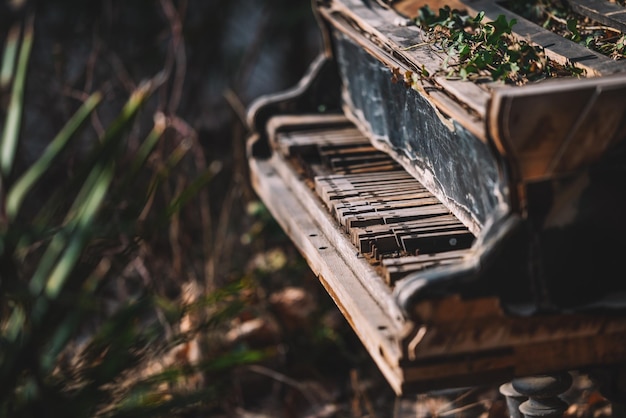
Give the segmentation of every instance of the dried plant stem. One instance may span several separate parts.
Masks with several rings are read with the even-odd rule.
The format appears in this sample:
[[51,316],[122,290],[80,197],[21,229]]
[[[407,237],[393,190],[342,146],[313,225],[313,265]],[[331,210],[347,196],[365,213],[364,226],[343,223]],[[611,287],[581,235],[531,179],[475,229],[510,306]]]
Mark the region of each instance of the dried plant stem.
[[359,406],[359,400],[362,400],[368,412],[367,416],[372,418],[376,418],[376,414],[373,406],[367,394],[363,389],[359,381],[358,374],[357,370],[353,369],[350,372],[350,379],[352,388],[355,393],[352,404],[354,416],[362,416]]
[[[172,38],[165,67],[169,74],[174,66],[175,68],[169,99],[166,108],[169,113],[174,114],[179,106],[182,93],[184,80],[186,75],[186,54],[184,40],[182,34],[183,25],[179,14],[171,0],[161,0],[160,4],[170,26]],[[185,2],[181,6],[184,10]]]
[[264,375],[284,384],[288,385],[298,390],[307,400],[311,405],[317,405],[319,402],[312,396],[310,391],[303,385],[297,381],[286,376],[280,373],[262,366],[256,365],[250,365],[245,368],[248,370],[259,374]]

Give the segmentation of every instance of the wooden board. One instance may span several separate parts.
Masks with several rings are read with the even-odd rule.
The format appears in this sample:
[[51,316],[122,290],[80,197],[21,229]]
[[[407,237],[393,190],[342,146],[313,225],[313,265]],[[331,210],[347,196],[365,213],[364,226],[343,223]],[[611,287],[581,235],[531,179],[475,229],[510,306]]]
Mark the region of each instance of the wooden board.
[[509,158],[516,170],[518,178],[528,181],[548,178],[573,171],[599,160],[609,148],[626,139],[626,73],[596,79],[566,80],[529,86],[522,89],[501,89],[494,92],[489,111],[488,130],[501,153]]
[[[334,1],[330,8],[320,8],[321,14],[338,30],[343,32],[392,70],[396,71],[403,76],[407,73],[419,73],[423,67],[430,73],[436,73],[446,58],[435,53],[429,45],[423,44],[423,35],[420,29],[414,26],[403,26],[396,21],[399,17],[395,11],[382,9],[375,12],[358,0]],[[459,80],[447,79],[443,77],[424,79],[421,84],[413,86],[425,95],[446,115],[460,121],[473,133],[479,137],[484,138],[484,129],[480,121],[484,118],[485,104],[489,97],[488,91],[472,83],[465,83]]]
[[[270,211],[304,256],[395,391],[399,395],[464,385],[491,384],[504,382],[518,376],[578,368],[586,366],[614,364],[626,361],[626,318],[615,315],[610,316],[573,314],[536,315],[530,317],[506,315],[496,297],[464,299],[454,294],[419,301],[413,305],[408,315],[400,310],[393,296],[393,281],[386,282],[355,248],[354,243],[321,198],[317,196],[301,175],[279,152],[267,160],[249,159],[253,186]],[[454,263],[472,255],[465,252],[453,252],[440,260]],[[339,127],[337,137],[341,139],[343,127]]]
[[626,8],[614,2],[610,2],[605,0],[568,0],[568,3],[572,9],[582,15],[587,16],[596,21],[606,25],[620,30],[624,33],[626,33]]
[[[586,71],[588,77],[608,75],[626,71],[626,60],[615,60],[602,54],[570,40],[541,27],[506,8],[502,3],[494,0],[452,0],[448,2],[444,0],[403,0],[395,7],[414,17],[419,9],[426,4],[435,10],[444,5],[461,10],[465,10],[472,16],[484,11],[486,20],[494,20],[500,15],[506,16],[507,20],[516,19],[513,35],[522,40],[529,41],[544,48],[546,53],[547,57],[561,64],[572,63]],[[567,2],[575,11],[610,27],[626,32],[626,8],[615,3],[611,3],[605,0],[572,0]]]
[[485,11],[485,17],[489,20],[494,20],[500,15],[504,15],[509,21],[514,18],[518,21],[513,28],[513,35],[545,48],[546,56],[551,59],[562,64],[571,63],[586,71],[586,77],[602,76],[626,71],[626,60],[617,61],[565,38],[535,24],[507,9],[494,0],[464,0],[463,2],[470,15],[475,15],[481,11]]

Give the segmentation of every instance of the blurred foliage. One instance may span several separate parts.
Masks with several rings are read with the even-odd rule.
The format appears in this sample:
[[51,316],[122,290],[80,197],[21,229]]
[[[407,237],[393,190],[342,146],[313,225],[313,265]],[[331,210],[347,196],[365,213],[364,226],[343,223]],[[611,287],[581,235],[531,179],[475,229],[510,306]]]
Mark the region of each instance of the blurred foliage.
[[[165,159],[163,168],[147,163],[167,127],[166,116],[155,112],[153,126],[134,150],[129,147],[129,139],[139,112],[168,76],[163,72],[137,86],[111,122],[102,128],[90,151],[82,156],[67,179],[37,199],[39,205],[33,210],[23,210],[37,183],[50,173],[54,164],[62,163],[63,152],[74,147],[86,122],[104,98],[100,90],[88,95],[83,103],[46,147],[40,157],[20,172],[13,168],[22,137],[20,130],[25,104],[25,87],[34,34],[32,14],[23,20],[16,23],[6,40],[3,58],[3,88],[10,92],[0,143],[1,200],[0,241],[2,336],[0,347],[0,415],[13,417],[58,414],[72,416],[122,416],[143,411],[171,410],[188,404],[190,393],[180,399],[159,388],[158,383],[173,384],[191,372],[180,368],[175,375],[165,370],[154,374],[140,373],[146,359],[166,348],[172,339],[165,338],[167,326],[173,326],[188,307],[166,306],[157,293],[142,288],[126,299],[109,300],[117,306],[106,308],[103,289],[125,272],[120,269],[129,263],[142,238],[140,230],[146,226],[172,219],[189,195],[208,182],[213,172],[208,169],[159,208],[151,202],[170,179],[175,162]],[[147,183],[137,191],[141,174],[151,174]],[[135,382],[124,378],[129,372],[138,373]],[[202,400],[210,402],[211,398],[203,394]],[[238,305],[230,303],[230,312]]]
[[[309,3],[268,0],[250,8],[248,2],[186,1],[161,0],[147,2],[52,0],[4,3],[0,7],[0,35],[4,39],[0,74],[0,327],[0,417],[55,416],[89,417],[206,416],[229,412],[245,403],[241,398],[251,387],[259,398],[254,376],[283,383],[282,371],[301,377],[346,371],[360,360],[349,329],[328,319],[328,312],[337,313],[329,298],[315,299],[324,292],[247,183],[243,110],[253,97],[295,85],[315,53],[318,42]],[[289,285],[300,285],[316,300],[307,320],[293,329],[280,322],[280,312],[269,296]],[[258,319],[263,331],[253,338],[241,330]],[[298,392],[310,408],[316,406],[301,387]]]

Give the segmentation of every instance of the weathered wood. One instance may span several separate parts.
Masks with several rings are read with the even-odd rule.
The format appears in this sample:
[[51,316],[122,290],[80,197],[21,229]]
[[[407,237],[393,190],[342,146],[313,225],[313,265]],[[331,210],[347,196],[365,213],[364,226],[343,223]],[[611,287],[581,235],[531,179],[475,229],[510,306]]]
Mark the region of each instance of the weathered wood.
[[586,16],[598,22],[620,30],[624,33],[626,33],[626,8],[614,2],[610,2],[606,0],[567,0],[570,7],[581,15]]
[[[268,202],[270,210],[305,257],[310,266],[342,312],[376,362],[382,372],[396,391],[401,392],[400,372],[397,368],[398,348],[394,342],[398,333],[399,323],[388,316],[388,311],[380,307],[380,299],[385,298],[383,293],[379,298],[373,298],[369,291],[355,275],[342,255],[338,253],[333,245],[308,214],[307,209],[289,192],[282,178],[278,176],[269,162],[251,161],[252,178],[255,189]],[[269,196],[282,196],[279,203]]]
[[401,279],[407,275],[422,270],[432,268],[458,263],[470,252],[466,250],[449,251],[441,253],[417,255],[418,256],[407,256],[399,258],[388,258],[381,261],[384,268],[385,279],[386,283],[393,286],[395,282]]
[[[406,354],[413,361],[406,363],[406,380],[430,377],[437,380],[447,373],[461,376],[475,368],[483,373],[499,371],[502,376],[525,376],[546,372],[577,369],[586,363],[620,363],[624,358],[623,345],[626,341],[626,319],[622,317],[575,315],[551,315],[527,317],[510,317],[501,312],[496,299],[461,300],[451,296],[440,301],[432,300],[416,306],[423,318],[423,331],[405,341],[404,346],[411,349]],[[440,362],[448,363],[437,370],[434,365]]]
[[[378,10],[374,12],[359,0],[334,1],[329,9],[321,8],[320,12],[332,23],[334,28],[341,31],[379,60],[390,69],[395,69],[403,78],[406,73],[421,73],[422,68],[433,74],[440,70],[445,58],[445,54],[437,53],[425,40],[423,32],[415,26],[404,26],[398,20],[398,16],[394,10]],[[432,79],[422,79],[421,84],[414,86],[423,94],[429,97],[444,114],[457,120],[464,121],[466,126],[480,138],[484,138],[482,127],[479,122],[484,113],[485,108],[484,104],[489,96],[488,92],[476,84],[436,77]],[[373,36],[374,42],[365,41]],[[441,94],[442,89],[445,93]]]
[[310,66],[308,71],[296,86],[286,91],[276,94],[263,96],[254,101],[249,107],[246,117],[247,124],[254,131],[254,135],[247,141],[247,153],[266,157],[271,153],[270,142],[267,136],[266,126],[271,118],[278,115],[282,116],[295,114],[340,113],[340,79],[334,67],[334,63],[326,53],[321,53]]
[[[254,188],[300,250],[397,393],[470,384],[502,382],[518,376],[626,361],[626,302],[615,297],[625,286],[612,280],[625,246],[608,244],[606,236],[626,235],[625,212],[626,96],[625,64],[599,57],[522,19],[518,34],[550,49],[552,56],[576,61],[596,77],[560,79],[524,86],[481,85],[429,76],[407,88],[402,79],[423,68],[430,71],[439,67],[442,57],[424,43],[420,30],[390,8],[367,7],[359,0],[331,0],[317,5],[334,38],[332,67],[341,75],[341,115],[314,115],[317,103],[335,95],[317,95],[309,91],[315,79],[300,87],[307,100],[300,100],[294,92],[267,100],[250,115],[250,122],[264,133],[255,132],[252,138],[266,137],[273,153],[249,152]],[[464,1],[471,13],[483,8],[491,19],[504,11],[495,1]],[[303,107],[308,111],[300,131],[297,117],[270,118],[282,112],[294,114]],[[321,74],[330,69],[330,62],[315,67]],[[402,1],[405,12],[419,3]],[[366,174],[345,176],[355,170]],[[456,249],[459,242],[470,248]]]
[[568,80],[527,86],[522,89],[513,88],[496,90],[490,104],[488,125],[490,134],[501,153],[509,158],[521,179],[532,180],[547,178],[579,169],[598,160],[612,146],[626,138],[626,73],[594,79]]
[[[600,363],[608,364],[626,361],[623,347],[626,342],[626,318],[617,315],[569,314],[549,314],[528,316],[512,316],[504,312],[499,297],[478,297],[465,299],[456,294],[420,300],[414,304],[408,318],[398,308],[391,292],[402,265],[426,270],[461,263],[471,255],[471,251],[459,250],[430,255],[382,258],[380,264],[389,270],[387,282],[356,248],[352,238],[339,227],[331,210],[303,180],[299,171],[276,154],[268,160],[250,159],[254,188],[306,259],[395,390],[399,394],[470,384],[490,384],[532,374],[577,368]],[[408,233],[428,228],[428,221],[399,224],[397,234]],[[352,176],[360,182],[355,188],[372,191],[370,175]],[[341,186],[355,187],[350,181],[341,181],[347,176],[325,175],[325,179]],[[390,245],[389,250],[398,242],[395,234],[381,235],[380,246]],[[451,224],[452,218],[431,218],[435,228]],[[285,131],[276,138],[279,143],[282,137],[297,141],[297,135]],[[398,178],[398,173],[386,173],[392,181]],[[303,132],[305,138],[315,129]],[[317,131],[320,138],[329,137]]]
[[586,77],[605,75],[626,70],[626,62],[614,60],[598,52],[592,50],[541,27],[507,9],[498,2],[491,0],[464,0],[465,8],[471,16],[483,11],[487,20],[494,20],[500,15],[504,15],[509,21],[514,18],[518,21],[513,28],[513,35],[519,39],[528,41],[544,48],[547,57],[561,64],[571,63],[587,72]]
[[426,1],[422,0],[398,0],[393,2],[393,8],[402,15],[408,18],[415,18],[418,14],[420,8],[426,4],[434,10],[436,11],[448,5],[451,9],[458,9],[460,10],[464,8],[464,4],[459,0],[430,0]]
[[[441,77],[424,80],[416,88],[439,112],[467,129],[483,141],[494,140],[497,148],[512,166],[516,181],[525,182],[573,171],[599,160],[607,149],[622,139],[624,112],[623,90],[626,83],[626,60],[614,60],[542,28],[517,15],[493,0],[464,0],[455,2],[453,6],[465,8],[472,16],[483,10],[487,19],[495,20],[499,15],[517,19],[514,35],[544,47],[549,58],[561,63],[571,62],[587,71],[587,77],[580,79],[570,78],[556,79],[524,86],[506,87],[495,83],[478,86],[474,83],[451,80]],[[393,9],[372,10],[357,0],[334,0],[327,10],[322,7],[322,12],[332,25],[386,66],[402,76],[407,72],[417,72],[421,67],[434,74],[441,65],[444,54],[436,53],[419,28],[394,24]],[[371,132],[373,143],[402,162],[404,157],[395,143],[390,145],[376,137],[378,132]],[[416,10],[429,1],[410,1],[406,0],[393,7],[402,7],[405,13],[410,9]],[[351,117],[367,131],[376,124],[374,119],[363,121],[363,115],[359,114]],[[349,117],[358,106],[352,93],[343,95],[353,101],[345,109]],[[418,178],[425,181],[419,168],[411,170],[414,160],[402,164]],[[375,100],[396,100],[382,97]],[[477,121],[486,121],[481,125],[476,125]],[[467,222],[467,218],[456,212]],[[516,199],[523,200],[523,194]]]
[[[425,218],[395,224],[379,225],[352,228],[348,231],[355,246],[363,253],[371,251],[371,241],[380,236],[391,234],[397,238],[397,244],[399,250],[408,251],[402,244],[402,237],[419,232],[425,232],[437,230],[448,230],[452,229],[459,230],[466,230],[468,229],[453,216],[448,214]],[[341,222],[342,218],[337,221]]]
[[[323,113],[319,114],[298,114],[296,115],[282,114],[275,115],[268,119],[265,128],[270,146],[274,150],[282,151],[285,156],[289,155],[289,150],[292,145],[297,146],[291,141],[287,140],[284,144],[280,144],[276,135],[282,130],[287,130],[295,128],[304,129],[311,126],[315,127],[322,123],[327,127],[333,127],[337,129],[337,133],[333,134],[329,141],[336,141],[338,137],[348,136],[351,137],[353,133],[361,140],[362,134],[354,129],[353,125],[346,117],[343,113]],[[249,123],[253,123],[254,117],[249,114]],[[304,142],[303,136],[298,136],[298,142]],[[268,99],[261,99],[261,106]],[[254,108],[251,108],[250,113],[254,112]],[[347,134],[344,128],[347,128]],[[256,140],[256,138],[251,139]]]
[[[346,255],[346,263],[351,270],[355,272],[358,279],[367,290],[383,308],[392,321],[396,321],[396,326],[402,327],[405,321],[404,315],[392,298],[391,291],[385,284],[376,271],[362,257],[347,257],[347,255],[355,255],[356,251],[349,238],[345,236],[321,201],[303,181],[301,175],[289,164],[278,156],[274,155],[271,162],[272,176],[279,177],[285,184],[282,191],[277,191],[273,194],[262,193],[264,200],[271,200],[280,206],[282,199],[292,195],[305,209],[300,212],[302,217],[310,217],[326,237],[331,240],[331,246],[341,254]],[[294,213],[288,210],[281,214],[286,219]],[[280,195],[280,199],[275,198]]]
[[[391,71],[349,39],[338,34],[337,44],[339,66],[346,79],[344,86],[345,107],[347,114],[370,139],[373,145],[389,154],[453,211],[471,230],[476,231],[497,205],[506,204],[507,186],[497,181],[498,161],[490,145],[471,133],[458,122],[445,115],[416,90],[408,89],[401,83],[394,83]],[[467,109],[460,107],[458,111],[467,114]],[[452,187],[443,192],[442,184]]]

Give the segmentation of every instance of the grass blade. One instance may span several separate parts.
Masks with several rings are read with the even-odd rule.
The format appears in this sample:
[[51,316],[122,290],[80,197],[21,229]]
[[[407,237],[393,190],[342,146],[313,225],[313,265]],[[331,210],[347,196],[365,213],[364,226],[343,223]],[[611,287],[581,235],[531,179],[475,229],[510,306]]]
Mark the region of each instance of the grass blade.
[[5,47],[2,59],[2,65],[0,69],[0,89],[3,89],[9,86],[14,76],[15,64],[19,43],[19,39],[21,26],[17,24],[10,29],[5,42]]
[[143,166],[165,130],[166,126],[165,116],[159,112],[154,116],[154,126],[153,128],[141,145],[134,160],[133,161],[129,175],[130,178],[134,177]]
[[165,214],[166,218],[168,218],[178,211],[191,199],[197,196],[197,193],[209,183],[216,173],[216,169],[213,167],[209,167],[187,187],[177,196],[171,201]]
[[146,195],[146,203],[139,217],[139,220],[144,220],[148,212],[150,211],[152,202],[158,188],[170,175],[171,170],[179,164],[189,150],[191,146],[188,141],[181,141],[175,149],[170,154],[166,161],[164,161],[158,171],[153,176],[148,187]]
[[41,177],[50,166],[53,161],[65,147],[72,137],[101,101],[102,96],[99,92],[91,95],[67,123],[48,146],[40,158],[24,173],[10,190],[7,197],[6,209],[8,218],[13,219],[18,215],[19,209],[24,198],[28,192]]
[[29,19],[25,28],[21,46],[19,56],[10,102],[0,144],[0,172],[5,178],[10,174],[13,164],[19,138],[19,131],[23,108],[24,89],[28,64],[33,38],[33,24],[32,19]]
[[[91,167],[95,167],[106,161],[114,161],[119,150],[119,147],[127,130],[142,106],[154,90],[152,83],[145,83],[134,91],[129,99],[125,104],[122,109],[119,116],[113,121],[100,140],[100,145],[88,159],[85,167],[88,171]],[[76,211],[84,205],[90,190],[95,185],[81,188],[66,218],[68,221],[76,217]],[[93,177],[92,180],[98,182],[97,177]],[[84,177],[80,175],[79,179]]]
[[21,306],[15,305],[9,319],[5,325],[3,331],[4,338],[10,342],[14,342],[22,332],[23,328],[26,318],[24,310]]
[[55,298],[59,293],[69,274],[78,260],[87,241],[90,228],[105,197],[114,175],[114,164],[111,162],[104,167],[98,167],[94,168],[94,177],[96,177],[92,188],[89,180],[84,184],[89,187],[86,198],[83,204],[79,209],[77,215],[77,227],[70,238],[69,243],[63,255],[48,279],[46,286],[46,295],[51,298]]
[[[122,109],[118,117],[102,137],[100,146],[88,161],[86,168],[91,168],[85,179],[65,218],[64,228],[55,234],[45,251],[30,282],[30,292],[37,296],[45,286],[46,294],[51,297],[55,297],[78,258],[87,238],[88,228],[95,217],[97,210],[102,202],[114,175],[116,152],[124,134],[140,108],[153,90],[152,85],[148,83],[138,88],[131,96]],[[79,179],[86,177],[80,176]]]
[[67,237],[69,234],[69,227],[65,227],[55,234],[52,238],[40,260],[38,263],[37,268],[30,281],[29,285],[29,289],[32,295],[38,295],[44,287],[46,279],[55,262],[66,247]]

